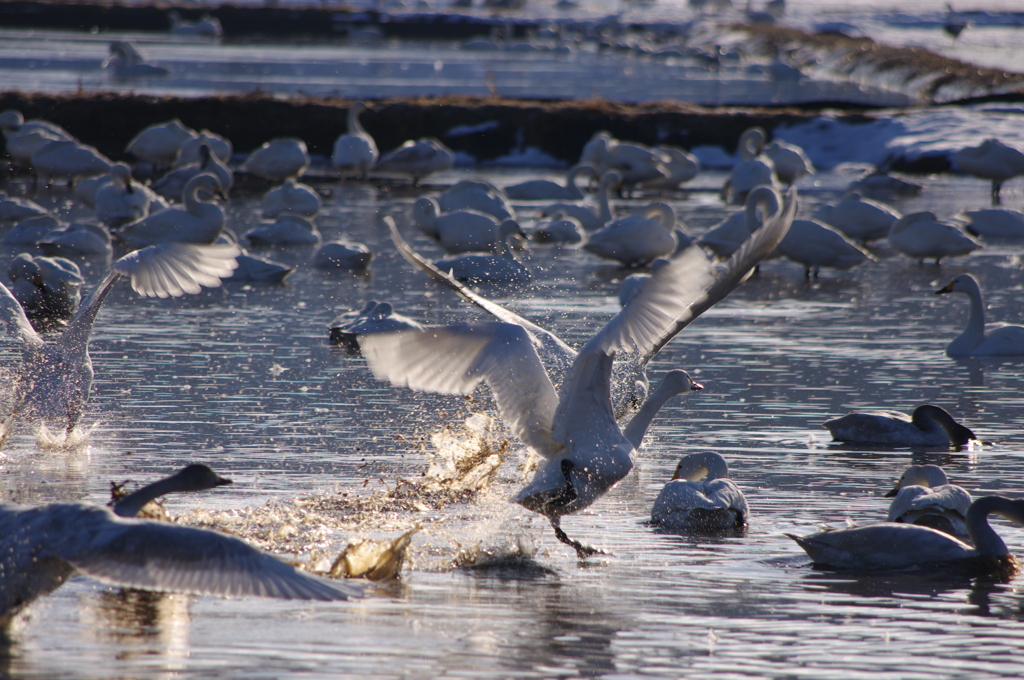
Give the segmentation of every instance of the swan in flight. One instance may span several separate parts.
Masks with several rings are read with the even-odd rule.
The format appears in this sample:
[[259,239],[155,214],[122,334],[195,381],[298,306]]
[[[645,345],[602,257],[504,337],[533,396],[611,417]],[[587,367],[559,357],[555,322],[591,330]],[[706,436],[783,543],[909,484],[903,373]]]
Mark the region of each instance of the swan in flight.
[[17,613],[35,599],[56,589],[77,572],[114,584],[143,589],[232,596],[252,595],[292,599],[343,600],[362,595],[362,589],[351,584],[335,583],[302,572],[275,557],[254,548],[237,538],[214,531],[149,520],[133,519],[146,503],[167,493],[204,490],[232,483],[204,465],[189,465],[174,475],[142,488],[116,503],[112,509],[87,503],[56,503],[35,507],[0,502],[0,524],[5,528],[0,540],[0,626],[6,626]]
[[893,411],[857,412],[826,421],[823,425],[832,433],[834,441],[883,444],[894,446],[961,446],[977,438],[971,430],[957,422],[946,410],[932,404],[924,404],[915,408],[912,416]]
[[984,571],[1016,567],[1004,542],[988,523],[988,514],[997,514],[1017,524],[1024,525],[1024,500],[1012,500],[999,496],[985,496],[974,501],[967,512],[966,523],[974,548],[952,536],[928,527],[902,523],[883,523],[825,532],[803,537],[787,534],[805,550],[816,566],[828,568],[875,571],[914,568],[936,569],[964,567]]
[[33,329],[20,305],[7,288],[0,284],[0,316],[9,334],[21,341],[23,356],[22,368],[14,384],[14,407],[0,426],[0,443],[9,434],[16,418],[61,419],[67,424],[67,433],[71,433],[83,415],[92,385],[93,369],[88,347],[91,330],[97,314],[114,284],[123,276],[129,277],[134,290],[146,297],[173,297],[200,292],[202,287],[218,287],[222,279],[231,275],[238,252],[237,246],[166,243],[132,252],[116,261],[106,275],[81,305],[65,331],[55,342],[47,343]]
[[749,511],[745,497],[738,487],[729,477],[728,464],[720,454],[713,452],[689,454],[680,461],[671,480],[661,491],[652,508],[651,521],[666,529],[688,531],[720,531],[743,528],[747,523]]
[[946,354],[951,357],[980,356],[1024,356],[1024,326],[1004,324],[993,325],[986,331],[984,317],[984,304],[980,287],[976,279],[971,274],[960,274],[952,279],[948,284],[936,292],[937,295],[960,291],[970,297],[970,313],[967,326],[963,332],[950,342],[946,349]]
[[901,476],[896,485],[885,497],[893,498],[886,521],[907,523],[930,527],[966,541],[970,539],[965,525],[966,514],[972,502],[971,494],[963,487],[949,483],[946,474],[938,465],[910,465]]
[[[512,500],[549,518],[559,540],[572,546],[582,558],[596,551],[568,538],[560,525],[561,517],[587,507],[631,471],[637,447],[657,410],[673,395],[701,388],[683,371],[672,371],[653,392],[623,431],[615,416],[611,394],[613,361],[616,355],[634,353],[642,358],[641,366],[693,319],[732,291],[760,259],[774,248],[784,235],[795,211],[794,194],[790,194],[786,211],[774,216],[719,273],[699,248],[686,249],[658,268],[641,290],[577,353],[562,354],[552,372],[544,368],[540,356],[544,343],[529,324],[499,322],[433,328],[361,337],[361,348],[376,378],[421,391],[468,394],[483,380],[490,387],[501,416],[515,435],[544,459],[531,481]],[[570,365],[562,378],[566,358]]]

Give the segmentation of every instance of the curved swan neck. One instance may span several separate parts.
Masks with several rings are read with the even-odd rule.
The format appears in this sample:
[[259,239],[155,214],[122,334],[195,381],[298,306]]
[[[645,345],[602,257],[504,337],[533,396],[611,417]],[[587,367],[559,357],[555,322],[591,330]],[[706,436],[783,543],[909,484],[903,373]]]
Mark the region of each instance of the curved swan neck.
[[359,120],[360,114],[365,110],[365,106],[360,102],[351,103],[347,113],[347,122],[348,132],[351,134],[366,134],[366,133]]
[[232,483],[231,480],[221,477],[204,465],[190,465],[171,476],[145,486],[130,494],[114,504],[113,509],[114,513],[122,517],[136,517],[147,503],[168,493],[201,490]]
[[912,416],[912,423],[922,430],[930,429],[933,423],[937,424],[945,430],[952,443],[958,446],[965,444],[969,441],[976,438],[973,432],[968,428],[960,424],[946,411],[940,407],[929,404],[924,404],[915,409]]
[[1002,556],[1008,554],[1008,550],[1004,542],[988,523],[988,514],[997,514],[1017,524],[1024,525],[1024,500],[1012,500],[999,496],[986,496],[973,502],[967,512],[966,519],[967,530],[979,554],[989,556]]
[[618,185],[621,181],[621,177],[618,173],[612,172],[604,174],[601,179],[598,193],[599,211],[599,217],[603,225],[611,221],[612,217],[608,196],[609,190],[612,186]]
[[655,416],[665,403],[675,396],[693,390],[702,389],[697,383],[693,383],[683,371],[678,371],[686,376],[681,378],[676,375],[668,375],[662,379],[658,386],[648,397],[639,410],[626,427],[623,434],[635,449],[639,448],[648,429]]
[[[768,186],[761,186],[754,189],[749,192],[745,203],[744,220],[747,229],[752,233],[762,226],[769,217],[778,213],[781,208],[781,199],[777,191]],[[762,211],[763,217],[758,218],[758,210]]]

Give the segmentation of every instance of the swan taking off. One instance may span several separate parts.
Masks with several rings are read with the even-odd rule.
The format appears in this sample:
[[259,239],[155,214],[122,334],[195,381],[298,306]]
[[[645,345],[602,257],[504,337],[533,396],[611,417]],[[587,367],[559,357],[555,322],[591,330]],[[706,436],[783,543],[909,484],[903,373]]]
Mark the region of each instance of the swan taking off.
[[966,526],[975,548],[949,535],[928,527],[899,523],[883,523],[846,529],[827,531],[804,537],[786,534],[801,546],[818,567],[875,571],[913,568],[926,569],[965,569],[982,572],[1017,570],[1017,564],[1003,541],[988,523],[988,514],[997,514],[1015,523],[1024,525],[1024,500],[1012,500],[999,496],[987,496],[974,501],[967,512]]
[[720,454],[713,452],[686,455],[678,465],[672,479],[661,491],[652,508],[651,521],[666,529],[681,531],[705,531],[712,532],[743,528],[747,523],[749,511],[745,497],[736,484],[730,479],[727,462]]
[[0,524],[5,528],[0,540],[0,626],[6,626],[17,612],[40,596],[53,591],[77,572],[114,584],[150,590],[237,596],[251,595],[295,599],[342,600],[362,595],[361,587],[328,581],[299,571],[292,566],[237,539],[218,532],[155,521],[132,519],[147,502],[170,492],[197,491],[231,483],[204,465],[190,465],[172,476],[145,487],[117,502],[113,509],[85,503],[56,503],[34,508],[0,502]]
[[883,444],[894,446],[961,446],[976,438],[971,430],[957,422],[947,411],[935,405],[926,404],[916,407],[912,416],[893,411],[856,412],[827,421],[822,425],[832,433],[834,441]]
[[14,385],[14,407],[0,426],[0,443],[8,435],[16,418],[64,420],[69,435],[81,419],[92,385],[93,369],[88,347],[92,327],[101,306],[117,280],[123,276],[129,277],[134,290],[146,297],[173,297],[200,292],[202,286],[215,287],[235,269],[235,257],[239,251],[235,245],[206,245],[167,243],[132,252],[116,261],[103,279],[92,291],[69,324],[66,331],[54,342],[46,344],[33,329],[20,305],[7,288],[0,284],[0,315],[8,333],[21,341],[23,356],[22,366]]
[[979,284],[971,274],[962,274],[955,277],[935,294],[943,294],[953,292],[962,292],[970,297],[970,313],[967,326],[963,332],[950,342],[946,349],[946,354],[951,357],[980,356],[1017,356],[1024,355],[1024,326],[1003,324],[994,324],[986,331],[984,317],[984,305]]
[[563,381],[557,361],[551,375],[542,363],[538,350],[545,351],[545,345],[529,322],[450,326],[369,336],[359,339],[362,350],[376,378],[416,390],[467,395],[482,381],[489,386],[503,420],[515,435],[544,459],[531,481],[512,500],[549,518],[559,540],[573,547],[582,558],[596,551],[568,538],[560,526],[561,517],[587,507],[631,471],[635,452],[657,410],[675,394],[701,388],[683,371],[675,371],[653,392],[623,432],[617,422],[611,398],[612,366],[616,354],[637,353],[643,366],[675,334],[738,285],[753,266],[783,238],[796,207],[791,195],[787,211],[757,232],[723,271],[718,272],[699,248],[688,248],[660,266],[640,291],[573,357]]
[[887,521],[913,524],[930,527],[966,541],[969,537],[966,527],[966,514],[972,502],[971,494],[962,487],[950,483],[941,467],[930,465],[910,465],[901,476],[896,485],[886,496],[893,499],[888,512]]

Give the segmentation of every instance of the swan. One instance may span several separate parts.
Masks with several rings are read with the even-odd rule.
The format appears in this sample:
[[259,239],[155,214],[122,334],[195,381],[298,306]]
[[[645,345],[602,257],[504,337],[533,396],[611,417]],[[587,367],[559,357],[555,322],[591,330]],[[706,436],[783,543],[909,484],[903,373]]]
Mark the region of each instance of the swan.
[[281,213],[273,223],[264,224],[248,232],[245,237],[252,247],[293,246],[319,246],[321,242],[321,236],[314,221],[300,215]]
[[774,167],[776,175],[781,182],[790,185],[802,176],[815,173],[815,168],[803,149],[799,146],[780,141],[774,141],[764,146],[763,152],[771,161]]
[[179,12],[172,10],[167,14],[170,25],[169,31],[172,35],[187,36],[216,37],[223,35],[222,25],[217,18],[208,13],[203,13],[198,21],[187,21],[182,18]]
[[980,209],[962,212],[970,220],[965,228],[967,232],[975,236],[986,238],[1011,239],[1024,239],[1024,214],[1018,211],[1005,209]]
[[53,141],[78,141],[62,127],[48,121],[37,119],[26,121],[19,110],[9,109],[0,113],[0,128],[5,138],[5,146],[8,154],[22,166],[30,165],[32,154],[43,146]]
[[622,184],[630,186],[645,182],[666,180],[671,176],[667,166],[671,164],[670,157],[664,153],[642,144],[630,142],[623,142],[613,137],[610,133],[604,131],[595,133],[582,150],[579,163],[593,164],[601,175],[610,170],[614,170],[620,174]]
[[505,187],[504,191],[508,198],[515,200],[582,200],[584,196],[583,192],[577,185],[577,179],[582,176],[590,176],[597,180],[598,176],[597,169],[591,164],[577,164],[570,168],[564,185],[550,180],[538,179],[528,181]]
[[179,166],[201,160],[201,152],[202,146],[206,145],[214,156],[225,164],[229,163],[233,154],[233,146],[230,140],[207,129],[203,129],[197,136],[186,140],[181,144],[177,156],[174,161],[175,166]]
[[423,330],[423,326],[409,317],[396,313],[390,303],[370,300],[361,311],[350,311],[336,317],[329,326],[330,342],[336,345],[342,345],[351,352],[359,353],[358,337],[376,333],[385,333],[403,330]]
[[947,346],[946,352],[949,357],[981,356],[1017,356],[1024,355],[1024,326],[1003,324],[992,325],[986,333],[984,317],[984,304],[980,287],[976,279],[971,274],[962,274],[955,277],[945,286],[937,291],[936,295],[960,291],[970,297],[970,313],[966,329]]
[[991,198],[993,206],[1001,203],[1000,195],[1002,184],[1009,179],[1024,174],[1024,153],[993,138],[989,138],[976,147],[967,147],[960,149],[953,154],[954,164],[959,171],[984,179],[991,179]]
[[168,121],[148,126],[133,137],[125,148],[126,152],[141,160],[160,166],[168,166],[174,163],[178,158],[182,145],[188,141],[198,138],[198,132],[184,125],[178,118]]
[[668,172],[668,176],[642,181],[638,185],[645,189],[666,190],[673,190],[678,189],[680,185],[696,177],[701,168],[699,159],[681,148],[663,145],[654,147],[654,151],[658,152],[664,155],[667,161],[662,164]]
[[1016,564],[1003,541],[988,523],[988,514],[997,514],[1017,524],[1024,524],[1024,500],[1012,500],[999,496],[986,496],[973,501],[967,513],[967,529],[975,548],[949,535],[928,527],[899,523],[883,523],[846,529],[827,531],[804,537],[787,534],[805,550],[816,566],[840,569],[873,570],[963,568],[989,571],[993,568],[1016,568]]
[[29,218],[48,214],[48,211],[30,199],[11,197],[4,191],[0,191],[0,222],[17,222]]
[[598,203],[597,209],[572,203],[556,203],[545,207],[541,214],[546,217],[558,213],[562,213],[579,221],[585,230],[589,232],[595,231],[612,221],[612,214],[608,198],[608,194],[611,189],[619,186],[622,181],[621,175],[616,171],[608,171],[601,175],[597,197]]
[[298,214],[312,219],[319,213],[321,206],[321,200],[319,194],[309,185],[297,182],[293,179],[288,179],[282,185],[267,192],[263,199],[261,206],[261,213],[264,218],[272,219],[283,213]]
[[572,244],[580,244],[586,240],[586,233],[579,220],[558,212],[548,219],[543,219],[536,224],[531,232],[531,237],[534,242],[539,243]]
[[15,225],[3,238],[2,242],[4,245],[33,246],[61,224],[56,218],[49,214],[45,214],[23,220]]
[[409,175],[414,185],[418,185],[420,180],[430,174],[449,169],[454,165],[454,153],[447,147],[439,141],[433,138],[422,138],[416,141],[409,140],[380,158],[374,168],[377,172]]
[[493,216],[496,220],[515,219],[515,212],[505,192],[488,181],[487,180],[461,180],[439,194],[437,200],[440,209],[445,212],[450,212],[460,210],[473,210]]
[[[614,412],[618,420],[634,413],[647,396],[649,387],[646,371],[647,365],[657,352],[691,321],[730,293],[760,260],[773,250],[787,230],[796,210],[796,192],[793,188],[787,196],[785,204],[766,218],[764,227],[760,229],[727,261],[714,271],[714,282],[709,284],[706,298],[696,301],[674,329],[657,342],[643,347],[631,354],[621,354],[615,365],[612,389]],[[386,215],[385,220],[399,253],[409,262],[439,283],[447,286],[467,301],[479,307],[501,321],[523,327],[530,336],[556,388],[560,385],[577,355],[576,351],[556,335],[476,293],[417,253],[402,239],[392,218]],[[678,259],[683,253],[674,253],[668,262]],[[701,268],[713,268],[710,263],[702,261]],[[656,262],[653,271],[663,266]]]
[[500,224],[493,216],[476,210],[464,209],[442,213],[437,201],[431,197],[420,197],[413,205],[413,219],[424,233],[436,239],[443,249],[449,253],[461,253],[494,250],[502,245],[497,237]]
[[373,253],[364,244],[345,241],[330,241],[322,245],[314,255],[313,266],[322,269],[337,269],[353,271],[366,271],[373,257]]
[[8,266],[8,277],[11,282],[10,292],[21,305],[30,321],[47,329],[59,322],[71,318],[78,307],[81,296],[80,290],[85,281],[78,266],[72,261],[59,257],[34,257],[27,253],[20,253]]
[[53,141],[44,145],[32,154],[31,163],[37,177],[51,179],[55,177],[67,178],[70,187],[78,177],[103,174],[111,170],[114,163],[100,153],[95,148],[72,141]]
[[663,488],[652,507],[651,521],[666,529],[681,531],[720,531],[732,529],[742,529],[747,523],[749,511],[745,496],[735,483],[729,478],[728,464],[720,454],[711,452],[686,455],[678,465],[671,481]]
[[735,163],[723,188],[723,194],[731,204],[744,204],[747,194],[755,187],[765,185],[777,189],[778,183],[774,167],[770,159],[761,153],[766,139],[765,131],[757,126],[744,131],[738,142],[737,150],[740,160]]
[[112,255],[111,237],[108,231],[100,225],[81,223],[70,223],[72,224],[49,231],[36,245],[45,256],[99,256],[108,257]]
[[113,77],[117,80],[131,80],[144,78],[165,77],[170,76],[170,70],[166,68],[146,61],[145,56],[135,44],[129,41],[112,41],[109,45],[110,57],[103,63],[103,67],[111,70]]
[[[688,248],[657,269],[640,291],[577,353],[548,332],[478,296],[474,302],[504,321],[471,326],[461,325],[362,337],[359,343],[375,377],[417,390],[469,394],[482,379],[489,385],[502,418],[518,438],[545,459],[530,482],[512,500],[549,518],[559,540],[574,547],[582,558],[595,551],[569,538],[559,524],[562,516],[587,507],[631,470],[634,453],[655,413],[671,395],[701,388],[683,371],[671,371],[664,386],[655,389],[623,431],[617,422],[611,395],[615,354],[638,357],[630,371],[633,390],[651,357],[686,325],[733,290],[762,256],[774,248],[787,229],[795,211],[795,191],[790,190],[785,211],[778,212],[718,273],[699,248]],[[391,218],[385,218],[401,251],[403,245]],[[550,367],[545,369],[540,354],[546,355]],[[416,254],[403,252],[410,260]]]
[[944,471],[938,465],[910,465],[903,473],[893,489],[884,496],[893,499],[889,508],[886,521],[927,526],[965,541],[970,539],[966,526],[966,514],[972,502],[971,494],[962,487],[950,484]]
[[191,465],[175,474],[132,493],[110,508],[86,503],[55,503],[34,507],[0,502],[0,523],[5,527],[0,543],[0,626],[7,626],[14,616],[34,600],[53,591],[77,572],[113,584],[150,590],[238,596],[253,595],[293,599],[343,600],[363,594],[359,586],[328,581],[303,572],[273,556],[256,549],[237,538],[214,531],[150,520],[134,519],[145,503],[167,493],[203,490],[230,483],[205,466]]
[[892,207],[871,199],[864,198],[861,194],[854,192],[842,198],[837,204],[820,206],[814,213],[815,217],[838,229],[852,239],[862,243],[887,237],[892,225],[903,216]]
[[220,205],[200,199],[200,194],[223,195],[217,178],[210,174],[200,174],[192,178],[186,185],[184,195],[184,207],[174,206],[154,213],[138,221],[125,225],[115,232],[117,237],[134,248],[168,242],[211,243],[217,239],[225,224],[224,212]]
[[32,328],[21,307],[7,288],[0,284],[0,316],[9,334],[22,343],[22,367],[14,385],[15,407],[0,427],[0,442],[8,435],[16,417],[64,420],[67,424],[67,433],[71,433],[82,417],[92,384],[93,370],[88,351],[89,338],[97,313],[119,277],[128,276],[137,293],[149,297],[176,297],[188,293],[198,293],[203,286],[216,287],[234,268],[238,250],[234,246],[166,243],[132,252],[117,260],[83,303],[63,334],[54,342],[46,344]]
[[[697,240],[698,244],[710,250],[718,257],[724,259],[729,257],[759,228],[766,217],[776,214],[782,205],[782,200],[777,190],[769,186],[760,186],[753,189],[747,194],[744,209],[733,213],[713,227]],[[778,249],[768,257],[777,257]]]
[[894,446],[962,446],[977,438],[971,430],[957,422],[947,411],[935,405],[925,404],[915,408],[912,416],[893,411],[879,411],[857,412],[826,421],[823,426],[831,432],[834,441],[883,444]]
[[866,198],[883,201],[888,200],[895,196],[900,197],[913,197],[919,195],[923,190],[922,184],[891,175],[883,171],[874,171],[850,183],[846,189],[846,193],[857,193]]
[[241,253],[236,257],[237,267],[231,276],[223,280],[233,282],[254,282],[281,283],[296,269],[268,259],[252,255],[241,248]]
[[[213,154],[209,145],[204,144],[200,146],[199,159],[190,163],[180,164],[165,174],[153,184],[153,190],[161,196],[169,200],[180,201],[184,200],[185,188],[190,180],[201,174],[211,174],[217,177],[221,189],[221,193],[226,196],[232,187],[234,178],[232,170],[219,158]],[[203,194],[200,198],[205,198],[211,194]]]
[[458,281],[481,284],[524,284],[532,280],[532,274],[528,268],[517,260],[509,243],[511,237],[523,235],[519,225],[513,220],[506,220],[498,227],[493,240],[493,252],[485,253],[465,253],[451,258],[440,260],[434,263],[440,270],[448,272]]
[[963,255],[983,247],[981,243],[970,237],[954,225],[938,222],[934,212],[923,211],[906,215],[894,222],[889,231],[888,240],[891,247],[901,253],[917,260],[922,264],[925,258],[934,257],[937,266],[944,257]]
[[365,103],[358,101],[350,104],[347,114],[347,128],[348,132],[338,137],[334,143],[331,161],[333,166],[341,171],[343,175],[347,172],[356,172],[360,178],[365,179],[367,172],[378,162],[379,154],[374,138],[362,127],[359,121],[359,117],[366,109]]
[[281,182],[289,178],[294,178],[303,174],[310,163],[310,159],[305,142],[301,139],[288,137],[270,140],[254,151],[250,155],[241,168],[242,171],[276,182]]
[[626,216],[617,219],[590,235],[583,249],[603,258],[616,260],[625,266],[642,266],[661,256],[667,255],[674,251],[678,243],[673,231],[675,224],[675,214],[671,206],[664,203],[652,203]]
[[866,261],[875,261],[874,257],[867,251],[853,242],[838,230],[814,220],[793,220],[791,228],[776,250],[785,257],[805,266],[805,277],[809,279],[813,273],[814,278],[818,278],[820,267],[826,267],[847,270]]
[[111,170],[111,181],[98,189],[95,198],[95,210],[97,219],[106,226],[114,228],[145,218],[153,205],[167,205],[151,189],[133,181],[129,165],[122,163],[115,163]]

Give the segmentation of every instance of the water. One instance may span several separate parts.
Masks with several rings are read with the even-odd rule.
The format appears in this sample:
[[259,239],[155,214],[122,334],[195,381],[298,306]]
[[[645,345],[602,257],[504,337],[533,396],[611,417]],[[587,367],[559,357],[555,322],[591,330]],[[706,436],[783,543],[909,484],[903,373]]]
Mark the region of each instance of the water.
[[[609,553],[580,563],[541,520],[506,501],[522,482],[513,453],[492,486],[470,502],[357,514],[344,499],[383,493],[401,480],[419,481],[432,455],[430,435],[476,411],[494,412],[485,389],[471,400],[415,394],[375,382],[363,361],[327,344],[327,325],[336,313],[378,298],[427,323],[483,318],[449,293],[438,290],[396,256],[376,213],[393,212],[417,249],[438,254],[408,223],[415,190],[319,183],[326,199],[318,224],[326,239],[343,236],[366,243],[377,254],[368,277],[328,274],[310,268],[311,250],[275,251],[268,255],[300,266],[285,286],[234,285],[177,300],[141,300],[120,283],[99,316],[91,347],[97,376],[85,423],[96,426],[85,449],[69,452],[44,448],[31,428],[20,428],[2,453],[1,497],[24,502],[107,498],[110,480],[148,481],[189,461],[204,461],[235,480],[233,487],[167,501],[169,511],[229,527],[268,549],[283,550],[313,564],[334,557],[352,536],[384,537],[421,525],[400,584],[370,587],[363,601],[328,604],[141,594],[78,577],[33,605],[15,628],[6,672],[13,677],[438,677],[678,677],[685,667],[688,677],[1020,677],[1022,602],[1018,578],[1006,584],[913,576],[858,577],[817,572],[785,533],[809,534],[821,526],[881,520],[888,505],[882,495],[910,462],[936,462],[972,493],[1021,494],[1024,450],[1021,362],[1014,360],[951,361],[942,351],[967,318],[967,300],[932,293],[963,270],[980,277],[993,320],[1024,319],[1019,246],[999,243],[942,265],[921,267],[880,247],[878,262],[806,283],[799,266],[777,260],[672,341],[653,363],[652,376],[685,366],[707,389],[671,402],[656,419],[634,472],[586,511],[565,519],[567,533]],[[484,292],[579,344],[616,311],[616,288],[624,272],[580,251],[538,248],[529,255],[536,281],[513,295]],[[752,509],[746,536],[702,538],[657,534],[643,520],[681,455],[700,449],[723,452]],[[891,450],[831,445],[821,421],[863,407],[908,410],[925,401],[945,406],[989,444],[965,452]],[[903,211],[931,208],[942,216],[986,203],[984,182],[946,176],[927,178],[923,196],[896,204]],[[669,202],[697,234],[727,213],[712,192],[725,176],[707,172]],[[837,196],[850,177],[831,171],[801,184],[802,214]],[[513,545],[533,558],[484,569],[453,568],[467,554],[507,551]],[[241,234],[253,223],[259,195],[232,196],[229,224]],[[995,521],[1013,552],[1024,553],[1024,530]],[[485,170],[482,174],[503,185],[534,175],[521,170]],[[15,362],[18,354],[5,336],[0,361]],[[60,191],[40,195],[52,205],[66,205]],[[1009,185],[1008,208],[1021,204],[1019,189]],[[446,185],[467,174],[457,170],[436,179]]]

